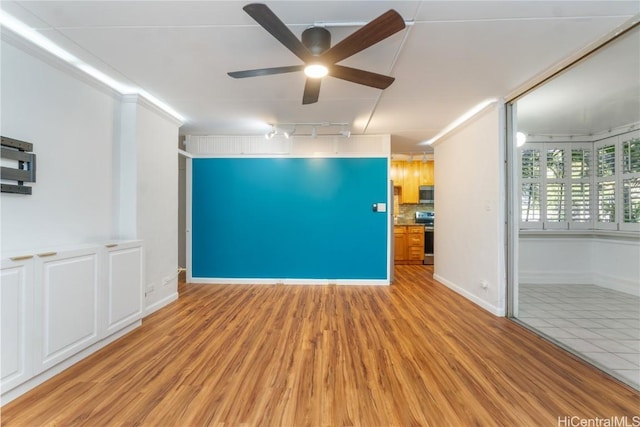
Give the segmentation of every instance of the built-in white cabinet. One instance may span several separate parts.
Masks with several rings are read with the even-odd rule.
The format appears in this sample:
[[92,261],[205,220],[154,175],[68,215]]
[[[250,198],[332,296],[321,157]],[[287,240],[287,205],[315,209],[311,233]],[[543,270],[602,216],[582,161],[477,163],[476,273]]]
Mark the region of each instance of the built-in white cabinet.
[[12,388],[25,381],[32,376],[34,371],[33,352],[30,345],[34,334],[34,308],[33,265],[32,256],[23,256],[2,261],[0,277],[0,296],[1,324],[0,329],[1,345],[0,349],[1,387],[3,391]]
[[142,316],[144,299],[143,256],[142,242],[128,241],[35,252],[31,254],[23,254],[2,260],[1,279],[1,374],[0,387],[3,394],[36,376],[43,374],[70,358],[95,344],[99,349],[101,341],[140,320]]
[[107,271],[106,278],[105,294],[106,308],[106,333],[109,334],[118,330],[141,317],[144,309],[144,297],[142,261],[142,247],[137,241],[121,244],[107,244],[106,267]]
[[35,349],[39,359],[36,363],[38,371],[43,371],[65,359],[97,341],[99,336],[99,316],[98,297],[100,276],[99,271],[99,246],[76,250],[57,252],[47,252],[35,256],[36,274],[36,300],[35,313],[39,336],[37,340],[39,347]]

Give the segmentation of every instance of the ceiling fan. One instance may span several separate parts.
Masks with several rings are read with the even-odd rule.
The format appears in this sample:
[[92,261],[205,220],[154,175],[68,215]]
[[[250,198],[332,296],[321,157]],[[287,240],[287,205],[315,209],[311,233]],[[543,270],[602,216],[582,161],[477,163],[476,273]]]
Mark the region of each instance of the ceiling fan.
[[300,59],[305,63],[301,65],[288,66],[229,72],[228,75],[234,78],[241,78],[270,75],[300,71],[304,71],[307,76],[303,97],[303,104],[311,104],[317,102],[319,97],[321,78],[327,75],[352,82],[385,90],[394,80],[392,77],[350,67],[339,65],[337,63],[373,45],[405,28],[405,21],[393,8],[359,29],[335,45],[331,47],[331,34],[325,27],[314,27],[305,29],[300,41],[277,16],[265,4],[253,3],[242,7],[245,12]]

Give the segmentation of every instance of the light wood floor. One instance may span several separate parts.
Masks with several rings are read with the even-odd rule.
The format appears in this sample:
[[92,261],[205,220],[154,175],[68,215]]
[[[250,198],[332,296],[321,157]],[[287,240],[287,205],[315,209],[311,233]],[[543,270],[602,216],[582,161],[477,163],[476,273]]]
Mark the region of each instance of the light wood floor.
[[557,426],[559,417],[604,418],[640,415],[640,394],[505,318],[494,317],[432,279],[431,266],[397,266],[396,283],[390,287],[308,286],[180,285],[180,300],[146,318],[140,328],[2,408],[2,426],[97,426],[435,426]]

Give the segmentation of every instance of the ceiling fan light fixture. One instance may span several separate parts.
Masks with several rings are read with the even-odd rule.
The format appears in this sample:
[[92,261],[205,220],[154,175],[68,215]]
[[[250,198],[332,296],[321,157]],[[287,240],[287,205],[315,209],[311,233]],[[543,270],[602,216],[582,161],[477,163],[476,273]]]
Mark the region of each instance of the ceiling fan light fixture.
[[307,77],[312,78],[320,78],[325,77],[328,73],[328,68],[325,66],[321,64],[309,64],[304,68],[304,72]]

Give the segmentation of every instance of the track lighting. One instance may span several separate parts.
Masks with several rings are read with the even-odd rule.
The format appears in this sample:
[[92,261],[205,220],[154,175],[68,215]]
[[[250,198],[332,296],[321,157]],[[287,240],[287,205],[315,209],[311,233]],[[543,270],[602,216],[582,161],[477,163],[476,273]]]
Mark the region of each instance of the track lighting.
[[294,135],[296,131],[296,130],[295,126],[291,131],[287,130],[284,131],[283,134],[286,139],[288,139]]
[[265,133],[265,138],[268,139],[272,139],[276,134],[276,129],[273,125],[271,131],[266,134]]
[[310,136],[313,138],[320,136],[340,136],[346,138],[350,138],[351,132],[349,123],[321,122],[307,122],[305,123],[269,123],[271,130],[265,134],[265,139],[271,139],[278,135],[282,136],[286,139],[290,139],[294,134],[297,136]]

